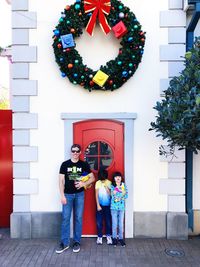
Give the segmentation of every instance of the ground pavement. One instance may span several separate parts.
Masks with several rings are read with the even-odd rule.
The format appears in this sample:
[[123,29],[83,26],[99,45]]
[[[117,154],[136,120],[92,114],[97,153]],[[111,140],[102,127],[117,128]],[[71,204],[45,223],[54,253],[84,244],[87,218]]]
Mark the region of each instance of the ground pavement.
[[13,267],[33,267],[46,266],[51,267],[55,266],[84,267],[145,267],[157,267],[161,266],[163,267],[170,266],[193,267],[200,266],[200,237],[193,237],[186,241],[159,239],[126,239],[127,246],[125,248],[118,246],[116,248],[107,245],[105,239],[103,245],[96,245],[95,238],[82,238],[81,251],[78,253],[73,253],[72,248],[70,248],[61,254],[56,254],[55,250],[58,244],[56,239],[29,239],[25,240],[17,239],[10,239],[9,229],[0,229],[0,235],[2,235],[0,242],[0,267],[6,266]]

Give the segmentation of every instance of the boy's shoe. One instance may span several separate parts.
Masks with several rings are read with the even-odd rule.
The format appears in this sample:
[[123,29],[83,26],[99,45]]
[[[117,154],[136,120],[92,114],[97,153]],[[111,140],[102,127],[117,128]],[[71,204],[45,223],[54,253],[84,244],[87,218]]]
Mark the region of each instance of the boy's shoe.
[[56,253],[59,254],[63,252],[69,248],[69,245],[65,245],[62,243],[61,242],[59,246],[56,250]]
[[117,245],[117,239],[115,238],[114,237],[112,243],[115,248]]
[[80,243],[76,242],[73,244],[73,252],[77,253],[78,252],[80,251]]
[[119,239],[119,243],[120,243],[122,247],[125,247],[126,245],[123,239]]
[[111,236],[107,236],[107,243],[108,245],[112,245],[112,240]]
[[99,245],[102,245],[102,237],[97,237],[97,241],[95,242]]

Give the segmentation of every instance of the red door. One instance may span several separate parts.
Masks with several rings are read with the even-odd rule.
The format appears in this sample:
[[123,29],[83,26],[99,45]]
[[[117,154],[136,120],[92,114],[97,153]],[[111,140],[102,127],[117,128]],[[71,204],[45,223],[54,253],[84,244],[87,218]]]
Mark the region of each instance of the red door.
[[[108,170],[109,178],[111,181],[112,173],[117,170],[124,173],[124,123],[112,120],[88,120],[74,123],[73,127],[74,135],[74,143],[80,144],[82,148],[82,153],[81,158],[89,163],[92,170],[95,175],[96,180],[97,178],[97,174],[100,167],[104,167]],[[96,208],[95,193],[95,189],[94,184],[91,188],[86,190],[85,195],[85,205],[83,219],[83,235],[96,235]]]
[[12,213],[13,205],[13,194],[12,161],[12,111],[8,110],[0,110],[0,227],[9,227],[10,225],[10,214]]

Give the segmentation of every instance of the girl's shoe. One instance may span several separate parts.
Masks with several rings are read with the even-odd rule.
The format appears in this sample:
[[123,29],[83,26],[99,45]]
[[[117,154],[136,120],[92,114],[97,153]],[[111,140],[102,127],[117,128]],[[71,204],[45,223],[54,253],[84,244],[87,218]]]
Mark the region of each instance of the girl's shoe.
[[113,238],[113,242],[112,243],[115,248],[117,245],[117,239],[115,238]]
[[122,247],[125,247],[126,245],[123,239],[119,239],[119,243],[120,243]]
[[97,241],[95,242],[99,245],[102,245],[102,237],[97,237]]
[[112,240],[111,236],[107,236],[106,239],[107,237],[107,243],[108,245],[112,245]]

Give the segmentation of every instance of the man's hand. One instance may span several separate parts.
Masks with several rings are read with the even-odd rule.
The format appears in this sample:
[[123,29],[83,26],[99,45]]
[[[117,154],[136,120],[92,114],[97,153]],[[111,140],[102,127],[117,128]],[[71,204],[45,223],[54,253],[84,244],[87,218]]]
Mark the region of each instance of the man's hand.
[[82,181],[76,181],[74,184],[77,190],[85,186],[85,183]]
[[61,198],[61,202],[64,206],[65,205],[67,204],[67,200],[65,196],[62,196]]

